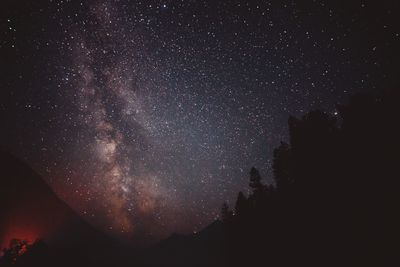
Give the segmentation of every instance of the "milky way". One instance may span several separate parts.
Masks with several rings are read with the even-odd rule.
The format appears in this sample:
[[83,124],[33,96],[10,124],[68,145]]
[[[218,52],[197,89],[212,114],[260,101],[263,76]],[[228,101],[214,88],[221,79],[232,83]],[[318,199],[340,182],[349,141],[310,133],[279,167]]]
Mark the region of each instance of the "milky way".
[[[1,143],[30,164],[47,180],[56,193],[92,224],[108,233],[126,239],[142,242],[163,238],[174,232],[187,233],[197,231],[219,217],[220,207],[225,200],[232,206],[239,191],[248,192],[248,172],[252,166],[258,167],[268,183],[272,181],[271,161],[274,147],[287,138],[287,120],[290,114],[299,116],[312,109],[323,109],[335,115],[335,103],[345,102],[350,94],[391,88],[397,84],[394,73],[400,37],[393,6],[374,5],[352,1],[346,5],[315,1],[304,4],[291,1],[111,1],[55,1],[39,0],[19,7],[11,0],[8,8],[2,8],[1,40],[0,45],[2,70],[1,83],[9,90],[2,90],[1,117],[6,130],[1,132]],[[373,19],[378,12],[383,20]]]
[[97,195],[96,200],[103,203],[108,219],[109,229],[121,234],[140,233],[158,237],[171,231],[179,223],[175,220],[185,220],[177,217],[182,206],[182,199],[177,192],[177,184],[185,180],[168,160],[172,160],[173,165],[178,164],[174,155],[167,155],[174,149],[168,136],[169,120],[152,113],[157,112],[164,92],[152,92],[151,89],[158,89],[148,85],[139,83],[136,79],[144,77],[142,65],[150,66],[135,54],[145,52],[135,31],[127,31],[119,21],[114,22],[116,9],[108,3],[99,3],[90,7],[90,20],[94,25],[93,34],[77,30],[72,33],[71,38],[74,42],[72,67],[66,78],[77,91],[71,91],[72,95],[68,95],[79,110],[78,117],[83,130],[81,138],[87,144],[85,150],[91,160],[80,166],[79,175],[83,174],[87,181],[85,185],[90,188],[91,195]]

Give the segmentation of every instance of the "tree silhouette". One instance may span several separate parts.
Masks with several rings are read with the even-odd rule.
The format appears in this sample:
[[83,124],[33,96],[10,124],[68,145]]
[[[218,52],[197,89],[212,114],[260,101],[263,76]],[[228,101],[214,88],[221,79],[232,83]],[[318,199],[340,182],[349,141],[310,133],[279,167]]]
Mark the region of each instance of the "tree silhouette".
[[223,222],[229,222],[233,215],[233,213],[229,208],[228,204],[225,202],[224,202],[221,208],[221,218]]
[[[231,221],[231,238],[236,239],[236,243],[245,244],[240,251],[234,250],[236,255],[242,255],[255,264],[267,262],[259,248],[269,251],[268,262],[273,266],[289,266],[305,264],[313,266],[336,266],[391,265],[399,257],[394,245],[400,238],[400,217],[397,212],[400,207],[400,178],[399,165],[400,137],[398,114],[400,114],[400,95],[398,91],[390,91],[376,97],[363,95],[358,95],[351,98],[348,106],[338,106],[338,114],[333,115],[320,111],[311,111],[299,119],[290,117],[288,121],[289,127],[289,143],[282,142],[273,152],[273,171],[276,188],[272,185],[264,185],[259,171],[253,167],[250,172],[250,187],[253,191],[247,198],[240,192],[235,207],[235,214]],[[234,262],[242,262],[238,258]]]
[[242,192],[239,192],[235,206],[235,215],[238,216],[247,216],[249,208],[248,205],[247,199]]
[[289,146],[287,143],[281,142],[280,146],[274,150],[273,159],[273,172],[276,183],[277,189],[282,193],[290,191],[294,185],[294,181],[291,172],[291,151]]
[[9,247],[4,249],[3,252],[3,260],[4,262],[9,264],[13,264],[16,262],[17,258],[24,254],[29,248],[29,246],[30,246],[26,240],[15,239],[11,239],[13,240],[10,240]]
[[[8,248],[3,249],[3,255],[0,259],[0,266],[29,266],[34,265],[35,259],[39,256],[43,255],[43,247],[45,247],[44,243],[40,240],[36,240],[34,243],[30,244],[27,240],[17,239],[12,239],[9,244]],[[41,264],[43,265],[43,260],[41,260]]]
[[[177,257],[178,266],[191,265],[182,261],[183,251],[199,255],[198,266],[399,266],[398,243],[400,239],[400,218],[399,214],[400,202],[400,137],[399,117],[400,111],[400,91],[390,91],[378,96],[357,95],[351,98],[348,105],[337,107],[338,113],[333,115],[320,111],[312,111],[299,118],[289,117],[289,139],[274,150],[272,163],[274,183],[269,185],[263,183],[262,176],[256,168],[251,168],[249,175],[250,194],[246,195],[239,191],[233,213],[226,202],[222,204],[221,211],[222,224],[218,222],[208,227],[205,233],[198,233],[191,239],[179,238],[177,253],[165,253],[172,257]],[[20,240],[14,240],[0,260],[0,266],[54,266],[43,264],[47,260],[46,247],[37,243],[30,245]],[[163,266],[177,266],[167,262]]]
[[262,190],[263,186],[263,184],[261,182],[262,177],[261,176],[258,170],[254,167],[252,167],[250,173],[250,181],[249,186],[254,190]]

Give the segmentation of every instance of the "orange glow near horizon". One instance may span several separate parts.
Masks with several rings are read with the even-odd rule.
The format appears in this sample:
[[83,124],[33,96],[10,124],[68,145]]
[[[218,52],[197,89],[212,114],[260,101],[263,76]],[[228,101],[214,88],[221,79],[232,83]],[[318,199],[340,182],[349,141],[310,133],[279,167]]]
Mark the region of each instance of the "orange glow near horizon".
[[5,233],[2,237],[1,240],[0,246],[0,250],[2,250],[9,247],[11,240],[16,239],[23,240],[27,242],[29,244],[31,244],[37,240],[40,236],[38,232],[34,229],[30,229],[25,227],[11,226]]

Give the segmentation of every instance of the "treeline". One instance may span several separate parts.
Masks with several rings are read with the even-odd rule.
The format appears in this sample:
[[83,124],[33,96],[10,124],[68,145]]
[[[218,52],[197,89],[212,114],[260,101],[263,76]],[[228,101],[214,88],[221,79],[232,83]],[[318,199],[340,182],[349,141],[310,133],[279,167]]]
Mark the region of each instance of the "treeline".
[[150,248],[139,259],[127,248],[110,249],[107,253],[95,252],[96,258],[103,255],[110,260],[92,264],[93,258],[79,248],[69,249],[59,254],[50,251],[50,247],[39,241],[31,245],[24,241],[14,240],[0,260],[0,266],[53,266],[54,261],[66,267],[71,262],[78,266],[285,266],[400,266],[400,91],[389,91],[378,96],[358,95],[351,98],[347,106],[337,106],[337,113],[331,115],[320,111],[311,111],[300,119],[289,117],[289,141],[276,148],[273,155],[273,165],[274,183],[268,184],[264,183],[259,171],[253,167],[250,172],[250,194],[239,193],[234,207],[222,206],[222,222],[215,222],[198,234],[162,244],[159,248]]
[[283,143],[274,151],[273,158],[274,184],[265,185],[257,169],[252,168],[250,172],[250,186],[252,193],[247,197],[240,191],[235,205],[231,211],[225,203],[222,208],[222,217],[226,236],[225,251],[230,266],[400,266],[400,170],[400,95],[398,91],[390,91],[377,96],[359,95],[352,97],[347,106],[338,106],[334,116],[320,111],[311,111],[300,119],[289,117],[289,143]]
[[10,243],[8,248],[3,249],[0,259],[0,266],[4,267],[9,266],[36,266],[34,265],[43,266],[48,266],[47,264],[49,259],[47,258],[48,254],[48,246],[43,241],[39,239],[31,243],[25,240],[15,239],[11,239]]

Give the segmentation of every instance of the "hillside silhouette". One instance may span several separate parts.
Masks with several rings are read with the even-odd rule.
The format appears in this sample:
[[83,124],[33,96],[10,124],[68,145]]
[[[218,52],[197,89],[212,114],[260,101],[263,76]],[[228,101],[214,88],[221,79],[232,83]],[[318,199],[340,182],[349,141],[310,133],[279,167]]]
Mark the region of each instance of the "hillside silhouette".
[[[26,249],[25,259],[17,259],[12,266],[50,266],[49,262],[61,266],[99,266],[103,265],[128,266],[399,266],[400,217],[400,170],[400,141],[399,112],[400,95],[398,91],[389,91],[377,96],[357,95],[352,97],[347,105],[338,106],[335,115],[313,110],[300,118],[289,117],[289,140],[275,149],[273,156],[273,184],[266,184],[257,168],[252,168],[249,173],[250,194],[239,193],[234,207],[223,204],[221,210],[221,221],[216,221],[198,233],[190,235],[175,234],[158,244],[139,251],[111,245],[114,241],[104,236],[84,222],[69,209],[32,170],[8,154],[2,153],[2,186],[0,190],[1,233],[3,237],[8,223],[3,218],[18,218],[23,228],[26,220],[39,224],[43,223],[45,230],[51,224],[57,226],[52,236],[60,235],[58,240],[65,242],[71,238],[58,254],[52,254],[52,249],[57,243],[37,241],[31,245],[20,240],[12,241],[6,255],[12,255]],[[64,222],[74,221],[74,227],[64,228]],[[57,218],[61,218],[58,227]]]
[[240,266],[245,264],[280,266],[306,265],[311,266],[394,266],[400,263],[397,243],[399,238],[400,173],[398,167],[400,162],[399,121],[399,92],[391,91],[375,97],[366,95],[357,95],[351,98],[347,106],[337,106],[338,114],[332,115],[319,111],[311,111],[300,119],[289,117],[289,143],[283,143],[274,151],[273,160],[274,185],[263,185],[259,172],[254,167],[250,173],[250,185],[253,193],[246,197],[240,192],[232,215],[225,211],[225,224],[228,231],[229,242],[227,244],[232,265]]
[[249,175],[249,186],[252,192],[248,195],[239,192],[235,205],[231,208],[224,204],[221,210],[222,223],[216,231],[204,232],[186,237],[176,236],[164,244],[164,250],[154,251],[149,266],[396,266],[400,263],[398,249],[400,217],[399,160],[400,142],[399,107],[400,97],[399,92],[389,91],[378,96],[358,95],[352,97],[347,105],[337,107],[337,113],[331,115],[321,111],[311,111],[299,119],[293,117],[289,117],[289,142],[283,142],[274,150],[273,161],[274,184],[264,184],[262,177],[256,168],[251,169]]
[[[56,195],[40,176],[23,162],[7,152],[1,150],[0,157],[1,166],[0,207],[0,239],[1,249],[8,249],[0,260],[0,266],[39,266],[68,266],[75,265],[79,262],[77,266],[96,263],[97,266],[110,266],[109,260],[113,259],[113,255],[107,252],[119,251],[118,243],[82,220],[80,216],[61,200]],[[18,260],[14,262],[12,259],[18,256]]]

